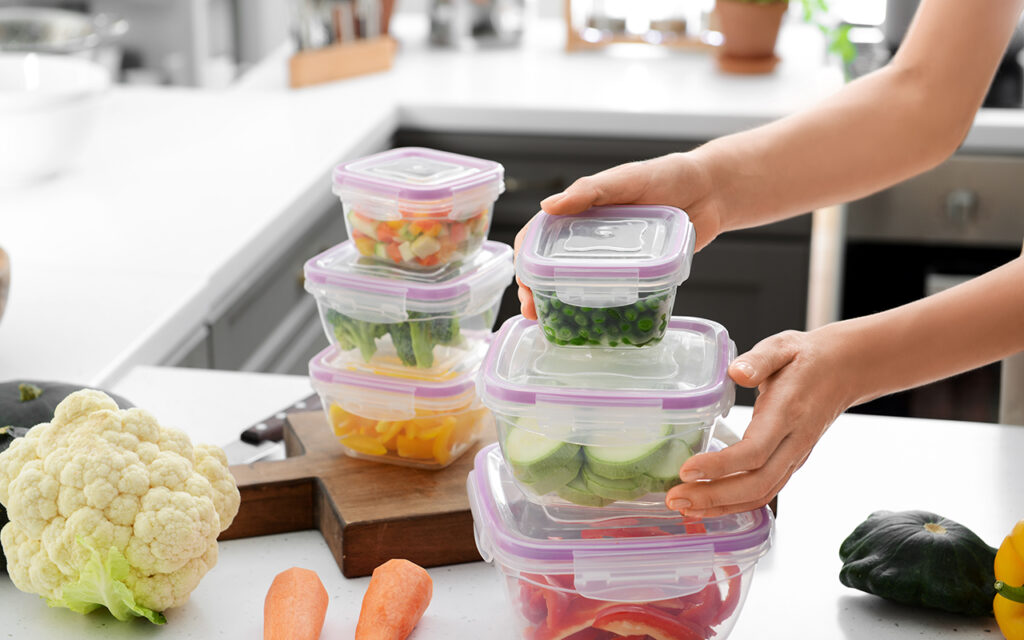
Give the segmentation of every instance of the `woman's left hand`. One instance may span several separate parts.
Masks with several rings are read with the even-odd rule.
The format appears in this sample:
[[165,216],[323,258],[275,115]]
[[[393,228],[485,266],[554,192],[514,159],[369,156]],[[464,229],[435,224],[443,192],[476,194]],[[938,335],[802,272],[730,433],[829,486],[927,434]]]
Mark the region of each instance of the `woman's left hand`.
[[730,364],[729,375],[740,386],[759,389],[751,421],[741,441],[720,451],[695,455],[682,466],[680,476],[684,483],[668,491],[666,502],[669,508],[693,516],[714,516],[753,510],[768,503],[804,462],[829,425],[851,404],[842,367],[825,330],[808,333],[789,331],[766,338]]

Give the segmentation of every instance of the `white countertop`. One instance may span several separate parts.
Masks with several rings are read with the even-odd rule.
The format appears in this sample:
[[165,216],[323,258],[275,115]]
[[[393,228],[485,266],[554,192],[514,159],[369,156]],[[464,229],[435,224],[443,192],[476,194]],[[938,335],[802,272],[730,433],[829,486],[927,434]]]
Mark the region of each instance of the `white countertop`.
[[[465,131],[649,137],[702,140],[753,126],[807,107],[842,85],[838,69],[824,64],[818,33],[801,24],[785,24],[779,47],[783,61],[774,74],[757,78],[719,74],[707,53],[657,52],[615,58],[600,52],[565,53],[559,25],[547,22],[535,24],[520,47],[471,52],[427,48],[423,22],[396,22],[401,48],[392,71],[296,91],[284,89],[287,51],[277,52],[229,91],[118,87],[106,95],[91,144],[70,173],[23,189],[0,190],[0,244],[11,256],[12,284],[5,317],[0,322],[0,379],[35,377],[102,385],[115,381],[135,364],[162,364],[215,317],[278,247],[297,237],[331,202],[329,171],[339,161],[383,149],[398,125]],[[965,145],[1024,151],[1024,111],[982,111]]]
[[[1024,428],[976,423],[889,418],[848,414],[840,417],[782,493],[773,547],[757,565],[752,586],[730,640],[790,640],[797,638],[861,640],[899,640],[913,638],[998,638],[993,619],[973,619],[899,606],[842,586],[838,579],[840,542],[874,510],[927,509],[962,523],[995,547],[1024,514],[1024,496],[1013,481],[1024,446]],[[322,638],[351,638],[368,578],[344,579],[318,531],[308,531],[220,543],[220,560],[183,607],[167,612],[168,624],[160,630],[141,620],[123,625],[100,611],[85,617],[65,610],[51,610],[38,598],[18,592],[10,583],[0,579],[0,619],[5,633],[14,638],[104,638],[157,636],[180,638],[255,638],[261,635],[263,597],[275,574],[293,565],[317,570],[331,597]],[[113,390],[154,413],[163,423],[181,427],[197,440],[225,443],[245,427],[308,393],[308,380],[299,377],[142,367],[131,371]],[[515,640],[513,621],[497,571],[480,562],[428,569],[434,581],[434,598],[411,640],[478,638]],[[749,418],[749,408],[736,407],[727,421],[739,431]]]

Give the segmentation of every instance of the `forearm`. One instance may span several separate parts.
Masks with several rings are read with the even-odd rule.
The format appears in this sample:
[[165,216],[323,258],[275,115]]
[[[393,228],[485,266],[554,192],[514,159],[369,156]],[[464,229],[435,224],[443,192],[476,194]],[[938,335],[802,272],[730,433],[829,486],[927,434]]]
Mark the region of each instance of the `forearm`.
[[1024,256],[997,269],[954,288],[888,311],[832,324],[815,331],[823,348],[837,350],[838,356],[832,361],[841,362],[849,384],[848,407],[885,395],[924,384],[987,364],[1024,350]]
[[693,152],[709,176],[708,204],[719,213],[723,231],[762,224],[829,205],[857,199],[929,169],[948,157],[965,138],[1011,33],[1021,4],[1018,0],[992,0],[984,10],[960,0],[924,0],[919,15],[895,59],[885,68],[851,83],[816,107],[752,130],[717,139]]

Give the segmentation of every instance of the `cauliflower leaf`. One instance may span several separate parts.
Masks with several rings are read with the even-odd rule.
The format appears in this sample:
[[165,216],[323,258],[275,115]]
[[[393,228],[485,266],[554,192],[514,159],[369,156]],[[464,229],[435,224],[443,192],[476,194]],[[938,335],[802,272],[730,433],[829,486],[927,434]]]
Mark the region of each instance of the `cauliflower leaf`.
[[89,557],[81,569],[78,580],[63,587],[60,600],[46,599],[50,607],[65,607],[78,613],[87,614],[101,606],[106,607],[115,618],[125,622],[133,617],[144,617],[154,624],[163,624],[167,621],[163,614],[138,605],[132,592],[124,582],[130,571],[130,565],[126,557],[114,546],[109,548],[106,558],[96,549],[79,537],[76,542],[87,550]]

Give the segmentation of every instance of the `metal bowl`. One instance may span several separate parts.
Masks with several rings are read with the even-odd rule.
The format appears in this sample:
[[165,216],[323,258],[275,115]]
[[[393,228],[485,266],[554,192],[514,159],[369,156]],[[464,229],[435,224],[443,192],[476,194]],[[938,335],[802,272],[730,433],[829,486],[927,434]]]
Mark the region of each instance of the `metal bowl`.
[[66,54],[89,51],[117,40],[128,31],[128,22],[103,15],[91,16],[79,12],[43,7],[0,7],[0,51],[11,51]]

